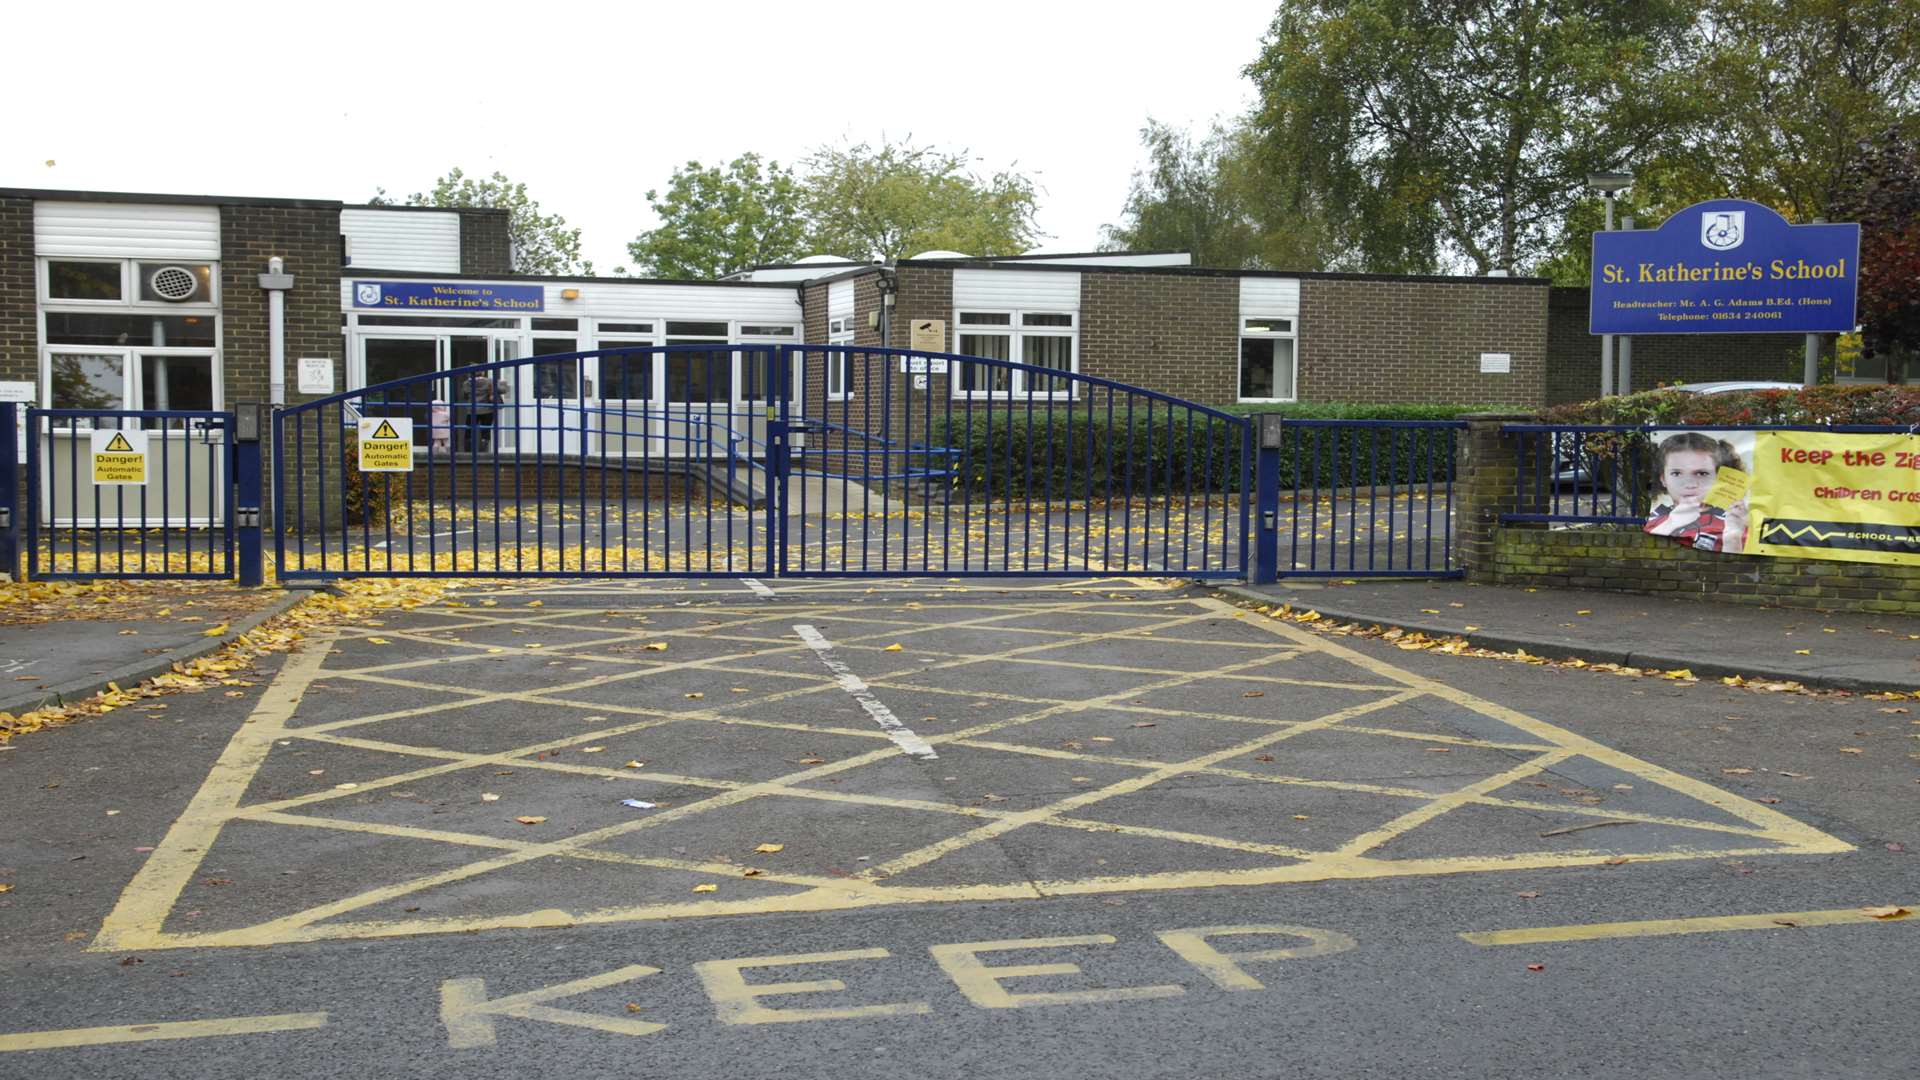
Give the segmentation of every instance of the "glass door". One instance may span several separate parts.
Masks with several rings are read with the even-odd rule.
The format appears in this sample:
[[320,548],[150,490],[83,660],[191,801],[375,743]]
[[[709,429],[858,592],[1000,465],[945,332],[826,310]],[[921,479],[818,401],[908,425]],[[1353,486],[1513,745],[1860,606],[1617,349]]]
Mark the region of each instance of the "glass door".
[[664,450],[668,456],[725,457],[734,416],[741,408],[734,375],[735,355],[725,346],[731,329],[726,322],[666,322],[666,345],[684,347],[667,353],[664,359]]
[[[640,458],[659,455],[663,450],[656,439],[660,432],[658,402],[660,398],[659,380],[665,371],[657,353],[639,352],[622,355],[597,357],[594,364],[600,396],[596,426],[603,455]],[[594,349],[645,348],[655,344],[650,338],[601,336],[595,340]]]
[[[443,380],[428,380],[364,397],[361,411],[363,416],[405,418],[413,421],[413,445],[444,449],[451,445],[450,412]],[[361,336],[362,387],[373,387],[394,380],[437,372],[441,365],[442,343],[438,335],[392,336]]]
[[[541,455],[579,455],[585,451],[589,426],[588,400],[593,397],[593,373],[590,360],[568,359],[539,362],[528,366],[529,396],[533,407],[522,417],[536,434],[535,444]],[[532,357],[578,352],[575,338],[535,337],[532,341]]]

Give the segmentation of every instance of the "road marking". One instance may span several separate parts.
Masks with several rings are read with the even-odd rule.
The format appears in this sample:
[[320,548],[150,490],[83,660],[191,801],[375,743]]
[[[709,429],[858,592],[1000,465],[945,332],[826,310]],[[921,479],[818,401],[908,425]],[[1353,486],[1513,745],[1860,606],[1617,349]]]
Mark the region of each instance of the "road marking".
[[755,578],[743,578],[742,583],[757,596],[763,599],[773,599],[777,597],[774,590]]
[[[1262,990],[1265,985],[1245,972],[1240,963],[1263,962],[1322,956],[1343,952],[1358,947],[1355,938],[1341,932],[1294,925],[1225,925],[1156,932],[1159,939],[1177,954],[1197,968],[1219,988],[1229,991]],[[1270,934],[1306,938],[1310,944],[1246,952],[1222,953],[1207,942],[1207,938]]]
[[1113,944],[1118,940],[1110,934],[991,941],[929,946],[929,952],[974,1006],[991,1009],[1153,999],[1183,995],[1186,989],[1174,984],[1120,988],[1099,988],[1071,991],[1013,993],[1001,983],[1006,979],[1081,974],[1081,967],[1073,963],[990,965],[981,962],[978,953]]
[[740,1025],[929,1014],[932,1006],[923,1001],[826,1008],[772,1008],[759,1004],[759,997],[845,991],[846,984],[838,979],[752,984],[744,980],[743,969],[887,958],[892,954],[882,947],[843,951],[756,957],[697,962],[693,967],[715,1005],[717,1017],[723,1024]]
[[810,624],[796,624],[794,630],[835,676],[840,686],[863,707],[894,743],[907,753],[923,760],[933,760],[938,757],[933,748],[900,721],[884,704],[874,697],[870,688],[842,662],[833,656],[833,645]]
[[460,978],[445,980],[441,985],[441,1020],[447,1031],[450,1048],[463,1049],[492,1046],[497,1039],[493,1017],[504,1016],[561,1024],[632,1036],[644,1036],[666,1028],[665,1024],[550,1007],[543,1003],[617,985],[657,973],[660,969],[642,965],[630,965],[604,973],[487,1001],[484,978]]
[[1458,936],[1471,943],[1485,947],[1524,944],[1657,936],[1744,930],[1781,930],[1802,927],[1837,925],[1860,925],[1887,922],[1902,922],[1920,925],[1920,918],[1881,919],[1865,914],[1858,907],[1823,910],[1569,925],[1482,932],[1462,932]]
[[241,1035],[320,1028],[328,1023],[328,1012],[311,1012],[267,1015],[149,1024],[122,1025],[30,1032],[0,1035],[0,1052],[22,1051],[138,1042]]

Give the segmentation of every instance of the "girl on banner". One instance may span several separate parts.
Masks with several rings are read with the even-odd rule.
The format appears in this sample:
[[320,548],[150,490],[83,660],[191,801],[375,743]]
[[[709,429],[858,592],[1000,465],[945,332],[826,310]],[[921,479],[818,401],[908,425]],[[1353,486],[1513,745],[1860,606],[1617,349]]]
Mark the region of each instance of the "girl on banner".
[[1679,432],[1659,442],[1654,459],[1662,495],[1656,500],[1644,528],[1648,534],[1671,537],[1698,550],[1738,553],[1744,549],[1748,524],[1747,491],[1748,471],[1739,451],[1729,442],[1701,432]]

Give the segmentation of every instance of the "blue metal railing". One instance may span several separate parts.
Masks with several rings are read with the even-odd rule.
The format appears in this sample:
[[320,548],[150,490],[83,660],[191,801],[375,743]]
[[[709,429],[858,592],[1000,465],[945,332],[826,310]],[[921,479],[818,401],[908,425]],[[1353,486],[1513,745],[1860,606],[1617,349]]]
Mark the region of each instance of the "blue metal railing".
[[[233,412],[88,409],[28,409],[25,434],[28,501],[25,516],[27,573],[37,579],[164,578],[224,579],[235,576],[235,522],[233,512],[236,469]],[[102,463],[96,463],[95,433],[125,434],[129,438],[117,447],[108,434]],[[117,472],[111,463],[121,457],[139,468]]]
[[1458,577],[1453,543],[1455,462],[1464,421],[1287,420],[1282,421],[1278,463],[1280,494],[1276,501],[1277,569],[1279,577]]

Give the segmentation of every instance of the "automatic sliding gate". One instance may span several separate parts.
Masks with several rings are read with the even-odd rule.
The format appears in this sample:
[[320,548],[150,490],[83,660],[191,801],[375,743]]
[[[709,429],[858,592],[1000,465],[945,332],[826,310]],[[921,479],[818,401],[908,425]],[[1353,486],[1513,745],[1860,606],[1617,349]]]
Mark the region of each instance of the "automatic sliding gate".
[[[1238,579],[1246,574],[1254,452],[1248,419],[1140,389],[1041,365],[926,352],[838,347],[735,345],[618,348],[520,359],[409,377],[286,409],[274,424],[275,524],[281,579],[351,576],[1158,575]],[[573,397],[514,400],[511,389],[538,384],[572,388]]]

